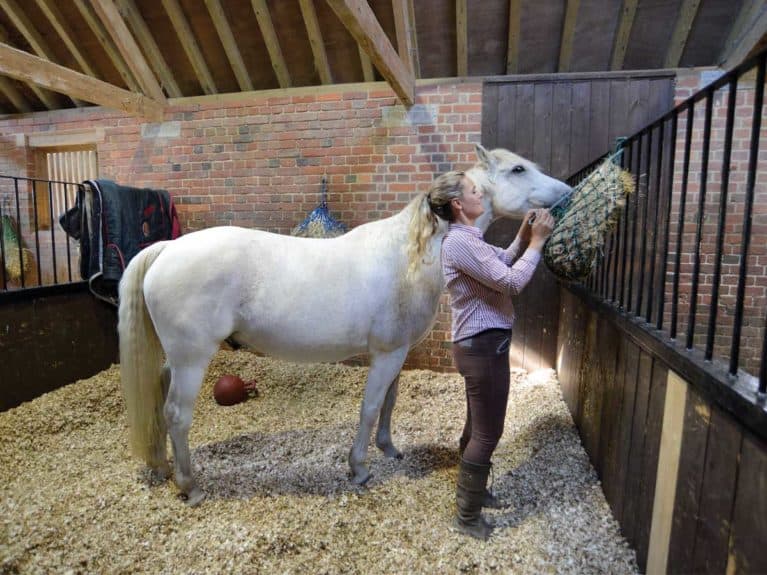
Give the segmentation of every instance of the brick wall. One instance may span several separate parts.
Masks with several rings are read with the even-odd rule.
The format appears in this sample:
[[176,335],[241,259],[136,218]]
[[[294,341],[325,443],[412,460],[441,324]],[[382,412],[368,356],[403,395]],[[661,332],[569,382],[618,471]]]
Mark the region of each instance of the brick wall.
[[[468,167],[475,161],[474,144],[481,139],[481,83],[449,83],[419,87],[416,107],[406,114],[387,85],[340,86],[310,94],[300,89],[275,95],[192,100],[175,102],[161,124],[147,124],[134,117],[102,109],[85,109],[30,115],[0,120],[0,174],[24,176],[29,173],[29,158],[17,135],[70,130],[94,125],[105,129],[105,140],[97,146],[100,175],[126,185],[167,189],[174,197],[185,232],[217,225],[238,225],[287,234],[319,204],[321,175],[328,175],[328,202],[331,214],[351,228],[401,211],[416,192],[427,189],[436,173]],[[442,370],[453,369],[448,346],[449,308],[443,297],[437,324],[426,340],[410,353],[406,366]]]

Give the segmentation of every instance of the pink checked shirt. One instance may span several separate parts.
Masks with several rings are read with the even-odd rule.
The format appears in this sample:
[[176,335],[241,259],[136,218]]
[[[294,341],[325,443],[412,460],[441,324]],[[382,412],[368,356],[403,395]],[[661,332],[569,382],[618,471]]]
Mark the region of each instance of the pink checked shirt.
[[470,337],[488,329],[511,329],[515,319],[514,307],[510,296],[520,293],[530,280],[540,260],[540,252],[528,248],[520,258],[516,260],[520,247],[519,242],[515,240],[506,250],[485,243],[481,231],[476,227],[452,223],[443,241],[441,259],[444,276],[451,300],[452,314],[452,338],[454,342]]

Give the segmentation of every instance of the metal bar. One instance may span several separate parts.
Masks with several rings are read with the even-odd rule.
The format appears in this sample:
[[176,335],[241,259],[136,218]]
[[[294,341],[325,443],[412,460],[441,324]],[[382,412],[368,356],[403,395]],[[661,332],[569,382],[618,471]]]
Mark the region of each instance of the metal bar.
[[704,222],[705,198],[706,194],[710,144],[711,122],[713,103],[713,94],[709,94],[706,100],[701,158],[700,187],[698,194],[698,199],[696,215],[696,232],[693,262],[693,270],[688,321],[687,330],[686,349],[692,349],[694,341],[694,333],[696,322],[698,287],[699,289],[700,259],[702,229]]
[[39,287],[41,285],[42,273],[40,261],[40,249],[39,226],[39,221],[37,205],[37,191],[36,186],[33,182],[32,187],[32,199],[33,207],[35,243],[36,255],[37,281]]
[[628,290],[626,311],[631,313],[632,309],[632,296],[634,277],[634,262],[636,254],[636,245],[637,223],[639,212],[640,178],[640,174],[642,163],[642,132],[638,134],[637,147],[637,169],[635,177],[635,186],[634,207],[632,221],[631,241],[629,263]]
[[652,319],[652,314],[654,295],[655,281],[655,271],[657,263],[657,248],[659,228],[659,211],[661,199],[661,179],[663,155],[664,137],[664,127],[661,123],[658,127],[658,142],[657,149],[654,193],[655,201],[654,220],[650,260],[648,287],[647,308],[646,320],[649,324]]
[[767,391],[767,318],[764,325],[763,334],[762,350],[759,374],[758,392],[763,399]]
[[14,177],[15,204],[16,210],[16,220],[18,227],[17,232],[19,236],[18,250],[19,252],[21,288],[25,288],[25,276],[23,256],[23,252],[21,244],[21,233],[20,205],[18,183],[19,179]]
[[[733,333],[731,343],[730,363],[729,370],[730,374],[735,375],[738,369],[741,328],[743,316],[743,303],[745,295],[745,279],[746,275],[748,250],[750,242],[752,222],[752,215],[761,124],[765,76],[765,60],[767,56],[767,52],[762,52],[759,61],[756,80],[750,146],[745,203],[744,210],[740,260]],[[762,371],[764,368],[764,356],[762,362]],[[764,383],[762,378],[760,386]]]
[[48,203],[49,211],[50,231],[51,241],[52,265],[53,269],[53,283],[58,285],[57,271],[56,252],[55,229],[55,224],[53,206],[53,201],[54,197],[53,194],[52,183],[48,181],[48,191],[49,201]]
[[[625,301],[624,296],[626,285],[626,275],[628,248],[629,210],[630,212],[628,200],[624,212],[624,220],[623,239],[622,243],[623,247],[621,271],[621,280],[619,302],[620,309],[625,309]],[[624,158],[626,158],[627,168],[630,172],[632,165],[631,159],[633,152],[633,142],[627,142],[628,146],[628,153],[624,153]]]
[[722,257],[724,242],[724,237],[727,209],[728,191],[730,175],[730,165],[737,90],[737,77],[733,77],[729,85],[725,129],[725,136],[721,172],[721,181],[718,222],[716,241],[716,252],[714,262],[713,281],[708,322],[708,330],[704,355],[705,359],[710,361],[713,356],[714,341],[715,337],[720,286]]
[[[70,237],[68,233],[65,233],[64,235],[66,242],[67,268],[68,281],[72,282],[71,250],[70,241]],[[68,200],[68,194],[65,190],[64,199],[64,211],[65,213],[69,211]]]
[[679,281],[681,262],[681,255],[684,225],[684,221],[689,174],[690,151],[691,147],[692,133],[694,114],[694,104],[691,103],[687,113],[684,155],[682,173],[682,184],[679,211],[677,236],[675,258],[674,277],[672,289],[672,303],[670,337],[672,340],[676,338],[677,332],[678,310]]
[[4,201],[0,205],[0,261],[2,264],[0,267],[2,270],[3,290],[8,290],[7,281],[7,276],[5,263],[6,261],[6,257],[5,244],[4,240],[5,232],[4,228],[5,224],[3,218],[4,213],[3,208]]
[[670,129],[669,158],[668,163],[666,196],[667,200],[666,211],[666,216],[664,230],[664,243],[661,255],[661,272],[662,276],[661,287],[658,294],[658,306],[656,328],[661,331],[663,324],[663,320],[665,300],[666,282],[666,270],[668,263],[668,252],[670,240],[670,224],[672,207],[675,160],[676,136],[678,125],[678,116],[674,115],[671,120]]
[[646,182],[646,194],[642,203],[643,207],[642,212],[642,225],[640,229],[641,242],[640,246],[639,263],[636,316],[642,316],[642,310],[644,287],[644,279],[646,264],[646,250],[648,230],[647,224],[650,198],[650,182],[651,166],[652,144],[652,130],[648,130],[648,135],[645,178]]

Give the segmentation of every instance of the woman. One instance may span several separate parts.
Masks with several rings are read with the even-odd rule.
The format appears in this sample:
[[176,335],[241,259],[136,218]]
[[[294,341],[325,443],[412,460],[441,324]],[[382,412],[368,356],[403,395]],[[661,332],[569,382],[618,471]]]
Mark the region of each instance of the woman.
[[503,432],[510,379],[508,351],[515,317],[511,297],[521,292],[531,278],[541,258],[541,251],[554,226],[554,220],[547,210],[531,210],[526,214],[515,240],[504,250],[484,242],[481,231],[473,224],[483,212],[482,192],[463,172],[447,172],[436,179],[428,195],[429,205],[434,213],[450,222],[447,234],[443,241],[441,254],[443,271],[450,296],[452,313],[452,352],[457,369],[464,378],[467,398],[467,418],[459,446],[462,453],[456,491],[457,514],[455,524],[461,532],[482,539],[487,539],[492,529],[481,514],[482,506],[499,507],[498,501],[486,490],[492,455]]

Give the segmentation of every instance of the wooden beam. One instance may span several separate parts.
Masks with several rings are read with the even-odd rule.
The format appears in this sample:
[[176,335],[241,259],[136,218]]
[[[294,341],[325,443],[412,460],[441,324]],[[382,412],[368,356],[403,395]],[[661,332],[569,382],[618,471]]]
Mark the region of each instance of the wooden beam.
[[30,82],[54,91],[110,108],[146,117],[154,122],[162,119],[165,105],[139,94],[133,93],[89,76],[72,70],[4,44],[0,44],[0,73],[25,82]]
[[580,0],[567,0],[566,11],[562,32],[562,36],[560,44],[560,49],[558,71],[562,73],[570,71],[572,55],[572,51]]
[[467,0],[456,0],[456,38],[457,60],[457,76],[464,77],[468,76],[468,38],[467,5]]
[[272,66],[276,75],[280,88],[287,88],[292,86],[292,81],[285,61],[266,1],[267,0],[252,0],[252,6],[257,18],[258,23],[267,49],[271,59]]
[[74,0],[75,5],[88,25],[92,33],[102,47],[120,76],[128,87],[130,91],[140,92],[141,88],[129,69],[108,35],[102,23],[90,7],[90,3],[85,0]]
[[664,63],[664,68],[674,68],[678,67],[691,30],[700,5],[701,0],[684,0],[680,8],[680,10],[671,39]]
[[[27,84],[31,91],[34,93],[47,109],[53,109],[58,107],[53,98],[53,95],[51,95],[46,91],[33,84]],[[0,24],[0,43],[9,44],[9,38],[7,30]],[[15,86],[13,86],[14,90]]]
[[414,0],[407,0],[408,18],[411,40],[412,60],[413,66],[412,70],[414,74],[415,78],[421,78],[419,50],[418,46],[417,33],[415,14]]
[[613,49],[611,57],[611,70],[618,70],[622,69],[628,44],[629,38],[633,24],[635,18],[638,0],[623,0],[618,29],[614,41]]
[[0,76],[0,92],[2,92],[11,103],[19,112],[26,113],[32,112],[32,109],[27,102],[22,94],[10,80],[4,76]]
[[37,0],[37,4],[77,62],[83,72],[94,77],[98,77],[98,75],[85,58],[70,34],[68,28],[65,24],[64,19],[56,3],[51,0]]
[[519,52],[520,34],[521,16],[522,0],[510,0],[509,5],[509,27],[507,51],[507,55],[506,74],[514,74],[518,73],[519,67]]
[[192,66],[196,76],[205,94],[214,94],[218,92],[215,83],[202,53],[195,38],[192,30],[178,0],[162,0],[162,3],[167,13],[176,32],[178,38]]
[[392,4],[397,42],[398,54],[410,72],[415,72],[414,55],[414,36],[413,25],[410,15],[410,0],[392,0]]
[[730,70],[739,64],[755,51],[764,40],[767,35],[767,4],[762,0],[745,0],[742,5],[741,9],[721,53],[719,58],[720,66],[726,70]]
[[315,67],[320,77],[322,84],[331,84],[333,81],[328,59],[313,0],[299,0],[301,10],[308,35],[310,44],[312,50]]
[[358,52],[360,56],[361,67],[363,72],[363,78],[365,82],[375,82],[375,77],[374,68],[372,64],[371,59],[361,46],[358,45]]
[[133,0],[117,0],[119,12],[130,27],[138,44],[156,73],[159,79],[161,86],[170,97],[179,97],[183,96],[181,91],[170,68],[164,58],[150,31]]
[[253,91],[253,86],[250,77],[223,9],[219,0],[205,0],[206,6],[215,26],[222,44],[239,86],[242,91]]
[[326,0],[330,6],[350,33],[370,57],[373,63],[390,85],[405,106],[409,107],[414,104],[415,96],[415,81],[413,73],[409,71],[394,49],[367,2],[363,0]]

